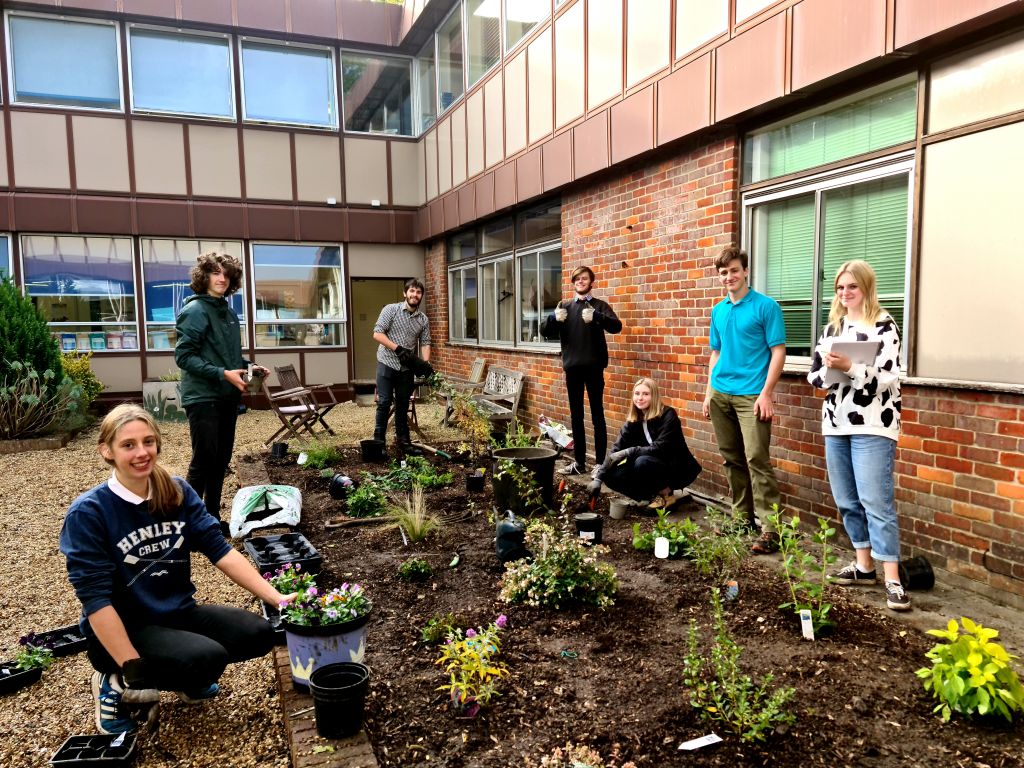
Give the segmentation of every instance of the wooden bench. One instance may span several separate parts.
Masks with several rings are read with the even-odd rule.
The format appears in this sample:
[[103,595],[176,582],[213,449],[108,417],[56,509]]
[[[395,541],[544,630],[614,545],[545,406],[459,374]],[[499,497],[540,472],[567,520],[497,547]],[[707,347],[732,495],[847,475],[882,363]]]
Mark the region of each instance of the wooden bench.
[[471,397],[489,417],[495,430],[505,430],[511,424],[515,423],[524,382],[524,376],[522,372],[495,366],[490,366],[480,392]]

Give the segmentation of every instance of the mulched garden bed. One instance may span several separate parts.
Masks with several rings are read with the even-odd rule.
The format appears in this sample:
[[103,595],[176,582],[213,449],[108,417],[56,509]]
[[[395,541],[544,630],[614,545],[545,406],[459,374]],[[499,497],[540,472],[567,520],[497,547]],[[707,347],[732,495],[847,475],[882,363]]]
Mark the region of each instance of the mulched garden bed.
[[[797,622],[776,608],[788,598],[776,564],[750,556],[741,564],[738,601],[725,604],[729,632],[742,649],[741,666],[756,677],[772,672],[777,685],[794,686],[795,725],[752,747],[701,719],[689,704],[682,678],[689,620],[697,619],[706,644],[710,633],[709,586],[686,561],[659,560],[632,547],[632,523],[653,527],[653,517],[608,518],[606,497],[597,506],[604,515],[604,540],[621,585],[614,607],[604,610],[584,606],[558,612],[505,604],[497,599],[502,569],[494,550],[490,487],[480,494],[466,494],[463,466],[434,459],[456,471],[453,485],[426,492],[428,510],[459,520],[422,544],[404,547],[399,531],[371,524],[325,530],[324,523],[345,511],[328,493],[328,480],[287,460],[265,459],[271,482],[299,486],[304,496],[300,529],[323,556],[322,587],[358,580],[376,603],[368,631],[366,660],[372,674],[365,726],[381,766],[421,765],[482,768],[538,765],[541,757],[569,741],[593,746],[606,757],[617,744],[622,759],[644,766],[948,766],[1005,768],[1021,765],[1024,727],[996,723],[940,722],[914,671],[924,665],[931,639],[847,597],[841,588],[832,589],[833,616],[840,622],[835,635],[812,642],[802,640]],[[435,662],[437,650],[420,642],[420,630],[432,616],[453,612],[465,627],[488,624],[502,612],[508,616],[502,655],[512,674],[500,682],[501,695],[474,720],[455,719],[442,686],[447,679]],[[429,560],[434,577],[420,585],[398,579],[397,566],[414,554]],[[358,479],[360,471],[381,472],[382,465],[364,465],[357,450],[344,447],[336,470]],[[678,744],[713,731],[726,740],[693,753],[678,752]],[[689,501],[681,511],[698,519],[704,510]],[[460,564],[448,566],[457,551]]]

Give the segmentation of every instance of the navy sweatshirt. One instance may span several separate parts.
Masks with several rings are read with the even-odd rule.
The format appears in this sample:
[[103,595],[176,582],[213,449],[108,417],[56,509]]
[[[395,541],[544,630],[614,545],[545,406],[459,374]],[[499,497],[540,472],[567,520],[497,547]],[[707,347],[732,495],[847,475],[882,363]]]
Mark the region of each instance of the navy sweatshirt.
[[193,489],[182,478],[175,478],[184,491],[183,503],[175,513],[166,519],[157,519],[149,513],[147,502],[135,505],[116,495],[105,482],[82,494],[70,506],[60,534],[60,549],[66,558],[69,579],[83,607],[82,629],[91,634],[87,616],[108,605],[113,605],[126,627],[144,626],[158,618],[193,606],[195,589],[191,579],[191,552],[201,552],[214,564],[232,550],[221,533],[218,521],[210,515]]

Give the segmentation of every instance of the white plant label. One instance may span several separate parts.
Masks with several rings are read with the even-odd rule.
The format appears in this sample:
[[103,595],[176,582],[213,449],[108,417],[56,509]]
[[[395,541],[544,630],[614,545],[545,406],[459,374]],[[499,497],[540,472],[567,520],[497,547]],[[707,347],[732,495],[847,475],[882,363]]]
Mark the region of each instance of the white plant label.
[[724,741],[721,737],[714,733],[681,743],[678,748],[680,750],[691,751]]
[[804,609],[799,612],[801,624],[802,632],[804,639],[813,641],[815,639],[812,619],[810,610]]
[[303,465],[308,461],[308,455],[304,452],[298,453],[297,460],[296,460],[298,465]]
[[592,540],[596,538],[596,535],[594,531],[579,531],[579,538],[583,540]]

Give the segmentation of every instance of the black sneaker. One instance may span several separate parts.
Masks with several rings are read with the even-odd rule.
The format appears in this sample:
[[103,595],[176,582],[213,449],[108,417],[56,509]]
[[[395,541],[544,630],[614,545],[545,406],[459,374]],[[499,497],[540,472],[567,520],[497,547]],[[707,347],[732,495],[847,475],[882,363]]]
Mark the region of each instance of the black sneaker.
[[864,585],[869,586],[877,583],[877,576],[875,568],[865,573],[860,570],[855,563],[851,563],[828,577],[830,581],[839,585]]
[[418,447],[410,442],[404,442],[399,444],[399,449],[402,454],[406,456],[418,457],[423,455],[423,451]]
[[574,461],[558,471],[564,475],[583,475],[587,473],[586,466]]
[[886,599],[888,608],[897,611],[906,611],[911,609],[910,599],[900,582],[887,580],[885,583]]
[[753,554],[764,555],[774,554],[779,551],[780,547],[779,537],[777,533],[770,531],[764,531],[751,545],[750,550]]

